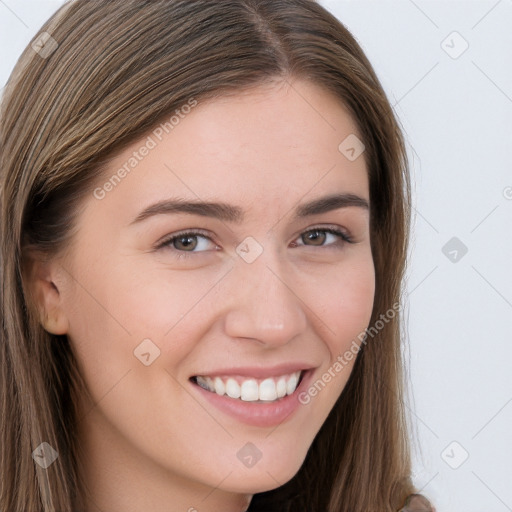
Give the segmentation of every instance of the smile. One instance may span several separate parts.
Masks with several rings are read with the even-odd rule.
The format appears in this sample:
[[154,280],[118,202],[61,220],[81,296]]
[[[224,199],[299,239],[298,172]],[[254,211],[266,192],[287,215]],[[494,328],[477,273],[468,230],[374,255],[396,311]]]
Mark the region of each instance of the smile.
[[292,373],[274,377],[270,377],[263,379],[257,379],[252,377],[230,376],[196,376],[192,378],[195,383],[205,390],[216,394],[222,396],[226,395],[230,398],[248,402],[257,402],[266,403],[276,401],[286,396],[294,393],[300,382],[304,372],[302,371],[297,371]]

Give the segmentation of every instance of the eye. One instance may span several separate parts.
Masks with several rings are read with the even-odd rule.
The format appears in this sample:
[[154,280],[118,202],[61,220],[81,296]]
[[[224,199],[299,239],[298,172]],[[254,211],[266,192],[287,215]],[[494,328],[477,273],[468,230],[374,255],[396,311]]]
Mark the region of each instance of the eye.
[[[204,250],[208,250],[208,242],[212,239],[202,232],[194,230],[189,231],[176,234],[166,239],[158,245],[157,249],[163,249],[167,248],[179,252],[186,252],[190,253],[197,252],[204,252]],[[212,242],[213,245],[217,246]]]
[[[345,243],[354,243],[350,236],[337,228],[330,227],[326,228],[316,227],[305,232],[298,238],[304,243],[300,244],[294,243],[294,246],[301,245],[307,246],[311,244],[303,242],[312,242],[311,246],[316,246],[320,247],[327,246],[329,247],[334,246],[341,246]],[[334,237],[334,242],[328,243],[323,243],[329,239],[329,234],[332,240]]]

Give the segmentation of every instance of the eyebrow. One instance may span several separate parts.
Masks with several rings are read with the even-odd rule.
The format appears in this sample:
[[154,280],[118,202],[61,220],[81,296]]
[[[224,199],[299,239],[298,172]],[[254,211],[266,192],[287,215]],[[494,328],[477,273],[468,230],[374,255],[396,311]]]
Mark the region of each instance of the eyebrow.
[[[221,202],[206,202],[199,200],[187,200],[180,198],[173,198],[161,201],[150,206],[141,211],[137,216],[130,224],[135,224],[154,216],[162,214],[166,214],[183,213],[214,218],[223,221],[240,224],[244,218],[244,211],[239,207]],[[354,194],[347,193],[345,194],[337,194],[326,196],[298,206],[295,211],[295,218],[301,218],[321,214],[338,209],[350,207],[356,207],[369,210],[369,204],[367,200]]]

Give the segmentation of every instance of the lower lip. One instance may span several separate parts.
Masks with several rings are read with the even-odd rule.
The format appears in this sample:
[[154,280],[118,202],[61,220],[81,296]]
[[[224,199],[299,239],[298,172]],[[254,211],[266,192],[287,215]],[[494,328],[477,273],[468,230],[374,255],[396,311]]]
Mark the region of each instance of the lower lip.
[[293,393],[273,402],[263,403],[258,403],[231,398],[226,395],[221,396],[214,392],[207,391],[195,383],[191,383],[194,389],[210,403],[223,412],[243,423],[260,427],[270,427],[278,425],[292,418],[301,404],[298,399],[299,394],[307,388],[312,377],[313,370],[306,370],[299,385]]

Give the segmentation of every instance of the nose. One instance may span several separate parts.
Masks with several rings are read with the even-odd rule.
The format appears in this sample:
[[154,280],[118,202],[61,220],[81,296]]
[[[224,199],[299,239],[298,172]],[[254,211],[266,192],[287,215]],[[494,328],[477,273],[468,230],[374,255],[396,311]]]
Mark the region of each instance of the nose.
[[299,291],[295,290],[284,269],[285,263],[279,261],[278,257],[269,255],[270,250],[266,249],[258,259],[250,264],[240,260],[236,263],[235,268],[230,277],[230,285],[226,293],[230,295],[229,308],[226,313],[224,326],[227,336],[234,338],[249,338],[269,347],[284,345],[297,336],[305,331],[307,327],[307,317],[305,313],[305,305],[299,295]]

